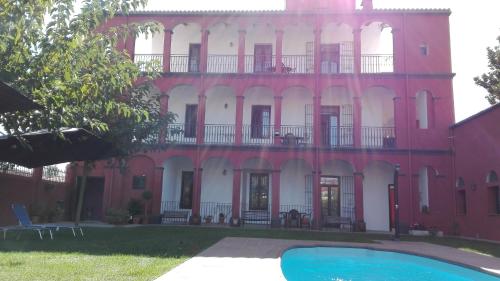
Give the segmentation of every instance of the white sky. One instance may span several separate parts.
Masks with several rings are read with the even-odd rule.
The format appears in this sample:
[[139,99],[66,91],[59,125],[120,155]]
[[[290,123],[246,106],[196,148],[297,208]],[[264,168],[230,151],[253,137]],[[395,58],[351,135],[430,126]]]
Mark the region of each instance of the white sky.
[[[488,102],[484,98],[488,92],[475,84],[472,78],[487,71],[486,47],[496,45],[496,38],[500,33],[500,20],[498,14],[500,10],[500,0],[477,0],[473,1],[459,0],[373,0],[375,8],[449,8],[453,11],[450,19],[452,47],[453,70],[456,74],[454,81],[455,109],[456,121],[459,121],[489,106]],[[181,0],[149,0],[147,10],[251,10],[284,9],[285,0]]]

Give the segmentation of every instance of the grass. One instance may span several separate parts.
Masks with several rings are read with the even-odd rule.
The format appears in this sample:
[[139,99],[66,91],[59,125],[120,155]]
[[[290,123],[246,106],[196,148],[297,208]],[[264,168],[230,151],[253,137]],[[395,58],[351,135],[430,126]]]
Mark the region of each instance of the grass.
[[[37,240],[34,234],[25,231],[20,240],[15,240],[14,234],[10,234],[6,241],[0,240],[0,280],[152,280],[225,237],[246,237],[330,241],[358,242],[367,243],[391,238],[385,235],[346,233],[316,232],[259,229],[185,227],[140,227],[136,228],[88,228],[84,239],[75,240],[69,232],[56,234],[56,240]],[[428,242],[477,252],[493,256],[500,257],[500,245],[490,243],[450,238],[432,238],[404,237],[404,240]]]

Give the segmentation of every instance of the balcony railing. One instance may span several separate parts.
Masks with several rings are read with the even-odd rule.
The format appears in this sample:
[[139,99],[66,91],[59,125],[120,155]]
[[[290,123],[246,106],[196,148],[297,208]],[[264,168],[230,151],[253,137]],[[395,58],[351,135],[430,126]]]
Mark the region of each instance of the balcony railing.
[[270,56],[263,56],[245,55],[245,73],[272,73],[276,72],[275,60],[275,56],[274,55]]
[[179,124],[169,124],[167,127],[166,134],[166,138],[167,142],[187,144],[192,144],[196,143],[196,137],[195,135],[191,135],[187,133],[190,130],[186,130],[186,128],[185,124]]
[[134,57],[134,62],[139,66],[140,70],[144,72],[149,70],[162,71],[163,69],[163,54],[135,54]]
[[362,146],[368,148],[396,148],[396,144],[395,127],[362,127]]
[[[225,218],[226,218],[225,223],[227,223],[232,216],[232,203],[207,202],[200,202],[200,215],[202,219],[202,222],[205,222],[204,218],[210,216],[213,218],[211,223],[218,223],[219,214],[224,214]],[[191,208],[187,209],[180,209],[180,201],[162,201],[161,206],[161,211],[187,211],[190,217],[192,212]],[[183,219],[164,219],[163,223],[185,222]]]
[[226,125],[206,124],[205,127],[205,137],[204,142],[208,144],[233,144],[235,141],[235,125]]
[[314,56],[300,55],[282,55],[282,73],[314,73]]
[[349,126],[331,126],[327,127],[322,127],[322,134],[321,138],[323,146],[334,148],[353,147],[354,142],[353,141],[353,127]]
[[273,130],[275,126],[271,125],[243,125],[243,135],[242,140],[243,144],[256,145],[268,145],[273,144],[274,136]]
[[238,56],[236,55],[210,55],[209,53],[208,57],[207,72],[210,73],[237,73],[238,69]]
[[170,56],[170,71],[176,73],[183,73],[187,72],[196,73],[200,72],[200,60],[198,59],[190,58],[189,55],[182,55],[174,54]]
[[308,145],[313,144],[313,126],[300,126],[282,125],[280,130],[281,144],[291,146],[300,145]]
[[393,57],[393,55],[362,55],[361,60],[362,58],[362,72],[365,73],[375,73],[394,72]]
[[5,162],[0,162],[0,173],[8,174],[26,177],[31,177],[33,174],[33,169]]

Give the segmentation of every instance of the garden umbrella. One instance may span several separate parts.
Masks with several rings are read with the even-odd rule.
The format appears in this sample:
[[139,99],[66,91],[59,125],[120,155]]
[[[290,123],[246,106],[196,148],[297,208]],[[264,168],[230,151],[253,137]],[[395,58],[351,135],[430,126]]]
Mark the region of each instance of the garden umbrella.
[[40,106],[27,97],[23,95],[15,89],[0,81],[0,114],[8,112],[19,111],[23,111],[42,108]]
[[9,136],[0,136],[0,161],[9,162],[31,168],[68,162],[77,161],[85,161],[100,160],[112,157],[117,155],[116,151],[111,143],[105,141],[85,129],[72,128],[74,129],[64,129],[60,132],[64,135],[64,139],[46,130],[23,134],[21,137]]

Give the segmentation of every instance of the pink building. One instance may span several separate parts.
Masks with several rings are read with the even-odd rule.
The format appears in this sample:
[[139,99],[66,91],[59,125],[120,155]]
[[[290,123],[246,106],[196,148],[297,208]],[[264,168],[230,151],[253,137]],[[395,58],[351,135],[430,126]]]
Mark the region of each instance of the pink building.
[[[221,213],[230,218],[241,218],[244,211],[257,211],[270,214],[268,223],[280,224],[280,213],[293,209],[309,214],[315,226],[322,226],[326,217],[343,217],[374,231],[390,231],[394,225],[393,190],[395,166],[400,165],[399,192],[401,223],[406,226],[418,223],[452,232],[455,209],[451,194],[456,194],[448,128],[454,121],[449,25],[450,10],[374,10],[366,0],[363,9],[356,9],[354,0],[288,0],[284,11],[236,11],[180,12],[168,11],[140,12],[112,19],[107,26],[133,22],[156,21],[164,26],[164,32],[145,38],[131,38],[123,46],[137,62],[153,62],[165,74],[154,82],[162,95],[161,110],[174,112],[178,118],[158,141],[168,143],[168,150],[136,155],[120,168],[101,161],[93,174],[93,182],[86,193],[86,218],[101,219],[107,208],[124,208],[131,198],[138,198],[145,189],[153,191],[152,213],[157,215],[166,210],[185,210],[202,217]],[[472,183],[464,172],[466,184]],[[479,189],[484,183],[477,181]]]

